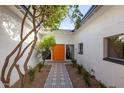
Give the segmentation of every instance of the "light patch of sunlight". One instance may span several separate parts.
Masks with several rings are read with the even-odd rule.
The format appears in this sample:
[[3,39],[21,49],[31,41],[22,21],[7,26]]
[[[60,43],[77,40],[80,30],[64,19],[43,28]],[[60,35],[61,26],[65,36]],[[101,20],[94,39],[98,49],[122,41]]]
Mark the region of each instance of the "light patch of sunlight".
[[4,26],[6,31],[9,35],[12,40],[19,41],[19,35],[14,36],[14,32],[11,30],[15,28],[15,25],[9,22],[10,23],[3,22],[3,26]]
[[20,25],[19,21],[20,21],[18,17],[13,15],[14,14],[8,13],[10,14],[6,13],[3,13],[5,12],[0,11],[0,14],[1,20],[0,21],[2,26],[3,24],[4,31],[7,32],[8,36],[9,34],[10,39],[17,41],[19,41],[19,33]]
[[[20,41],[20,36],[21,24],[20,26],[21,21],[17,18],[19,17],[13,17],[9,15],[5,14],[3,16],[2,14],[2,19],[4,19],[0,21],[2,21],[2,24],[5,30],[9,36],[10,38],[11,39],[15,41]],[[24,32],[23,37],[32,29],[28,29],[31,28],[27,26],[27,25],[26,23],[24,27]],[[34,37],[33,32],[25,41],[25,43],[27,43],[33,40]]]
[[118,41],[122,41],[120,42],[124,43],[124,35],[120,35],[118,39],[120,40]]

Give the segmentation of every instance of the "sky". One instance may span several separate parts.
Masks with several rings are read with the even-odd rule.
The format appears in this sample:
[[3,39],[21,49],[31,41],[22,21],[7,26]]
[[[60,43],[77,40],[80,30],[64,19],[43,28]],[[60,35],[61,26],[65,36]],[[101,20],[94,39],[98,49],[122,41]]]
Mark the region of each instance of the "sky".
[[[66,17],[62,22],[59,28],[59,29],[63,29],[72,30],[74,29],[74,25],[72,21],[71,21],[69,17]],[[79,8],[82,14],[85,16],[85,15],[92,6],[93,5],[79,5]]]

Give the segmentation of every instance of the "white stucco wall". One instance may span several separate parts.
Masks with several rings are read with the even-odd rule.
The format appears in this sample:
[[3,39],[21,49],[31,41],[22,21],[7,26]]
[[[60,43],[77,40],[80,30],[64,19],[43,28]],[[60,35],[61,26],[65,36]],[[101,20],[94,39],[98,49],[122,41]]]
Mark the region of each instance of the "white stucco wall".
[[[58,31],[47,32],[49,31],[43,32],[41,32],[42,36],[41,38],[46,35],[50,34],[54,35],[56,40],[56,44],[64,44],[65,46],[65,54],[66,52],[66,44],[74,44],[74,33],[69,31],[70,30],[56,30]],[[42,62],[42,58],[40,54],[39,57],[39,62]],[[47,62],[52,61],[52,56],[51,54],[51,59],[45,61],[49,61]],[[65,55],[65,61],[69,61],[70,60],[66,60],[66,53]],[[52,51],[51,52],[52,54]]]
[[[94,69],[95,71],[95,75],[98,80],[100,80],[108,86],[124,87],[124,65],[122,65],[106,61],[103,60],[103,38],[109,36],[124,33],[124,14],[123,9],[124,11],[124,6],[104,6],[96,13],[84,24],[82,26],[75,34],[75,46],[76,46],[75,50],[75,54],[77,58],[78,62],[78,63],[83,64],[86,69],[90,72],[91,69]],[[78,43],[81,43],[79,42],[83,42],[84,48],[83,47],[84,53],[83,55],[79,55],[77,52]]]
[[[6,6],[0,6],[0,74],[1,76],[1,72],[3,64],[5,61],[6,56],[15,48],[19,41],[19,35],[21,23],[21,19],[12,11]],[[18,74],[17,73],[16,69],[15,68],[12,72],[10,85],[13,85],[19,78]],[[34,66],[36,65],[35,55],[32,55],[32,56],[29,62],[29,65]],[[19,64],[21,68],[24,67],[22,66],[26,57],[26,52],[23,57],[19,60]],[[26,24],[24,30],[26,32],[30,31],[31,26],[30,28],[30,26]],[[25,47],[30,40],[30,37],[27,42],[26,41],[24,45]],[[9,65],[11,65],[12,61],[13,63],[13,58],[11,58],[10,61]],[[8,67],[9,69],[9,66]]]
[[57,45],[58,44],[73,44],[74,42],[74,38],[73,40],[74,34],[73,32],[60,30],[61,31],[55,31],[54,35],[55,33],[55,36]]
[[51,31],[41,32],[42,36],[44,36],[50,34],[54,35],[56,40],[56,43],[59,44],[73,44],[74,43],[74,39],[73,36],[74,38],[74,33],[68,30],[57,30],[50,32]]

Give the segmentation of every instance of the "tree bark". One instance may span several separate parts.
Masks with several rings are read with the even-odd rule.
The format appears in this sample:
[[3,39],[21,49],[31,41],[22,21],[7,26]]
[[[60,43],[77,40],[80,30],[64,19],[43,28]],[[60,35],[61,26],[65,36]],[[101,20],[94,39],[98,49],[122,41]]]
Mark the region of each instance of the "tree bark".
[[9,70],[7,75],[6,82],[9,83],[10,81],[10,76],[13,69],[16,65],[19,60],[23,55],[28,48],[29,46],[30,48],[30,45],[35,41],[33,41],[29,43],[21,53],[18,57],[15,58],[14,62],[11,66]]
[[[31,7],[29,4],[28,9],[26,12],[22,21],[21,27],[20,40],[24,39],[23,38],[23,35],[24,25],[26,18],[27,17],[30,10],[30,6]],[[21,51],[22,47],[22,45],[20,45],[20,47],[18,51],[18,53],[16,57],[18,57]],[[16,58],[15,57],[15,59],[16,59]]]
[[[33,11],[33,21],[34,35],[34,41],[33,45],[32,45],[27,57],[24,64],[24,69],[26,75],[27,73],[27,69],[28,71],[27,66],[27,65],[33,52],[35,46],[37,41],[37,34],[39,30],[37,32],[36,28],[35,17],[36,10],[34,8]],[[22,83],[23,84],[25,77],[26,76],[22,77],[22,81],[21,79]],[[22,84],[22,86],[23,86],[23,85]]]
[[[10,75],[13,69],[20,57],[19,57],[22,47],[22,45],[20,45],[20,49],[19,47],[18,52],[14,60],[14,62],[10,68],[9,69],[6,81],[6,83],[9,83],[10,79]],[[20,40],[24,39],[23,38],[23,34],[24,24],[27,16],[29,12],[31,6],[28,7],[28,12],[27,10],[22,21],[21,26]],[[29,43],[29,45],[30,45],[30,44]],[[26,47],[26,49],[27,49],[27,48]],[[22,53],[22,55],[23,55],[23,54]]]
[[37,41],[37,33],[36,29],[35,16],[36,11],[37,10],[33,9],[33,22],[34,34],[34,41],[33,45],[32,45],[27,57],[24,64],[24,69],[26,73],[27,70],[27,65],[30,58],[32,54]]
[[[16,68],[20,78],[21,81],[21,79],[23,76],[23,74],[19,68],[19,65],[16,64],[15,67]],[[18,87],[21,87],[22,86],[22,82],[20,81],[20,83]]]

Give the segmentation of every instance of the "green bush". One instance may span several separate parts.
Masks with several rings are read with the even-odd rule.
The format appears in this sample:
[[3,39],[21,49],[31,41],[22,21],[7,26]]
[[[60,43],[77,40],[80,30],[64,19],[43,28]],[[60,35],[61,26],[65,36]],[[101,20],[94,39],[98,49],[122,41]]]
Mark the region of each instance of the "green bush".
[[40,63],[38,63],[37,68],[38,66],[38,70],[40,73],[42,66],[43,68],[43,65],[40,61]]
[[72,62],[73,63],[73,67],[76,67],[77,65],[77,60],[76,59],[72,59],[71,63]]
[[99,83],[101,88],[107,88],[106,85],[100,82],[101,83]]
[[91,78],[90,79],[90,75],[84,68],[83,75],[83,79],[84,79],[86,84],[88,85],[86,86],[90,86]]
[[33,81],[35,77],[35,70],[31,67],[29,67],[28,74],[30,78],[30,81]]
[[85,70],[85,67],[84,69],[82,65],[78,65],[78,70],[79,74],[82,74],[83,76],[83,78],[85,82],[87,85],[88,86],[90,86],[91,80],[91,76],[89,72]]
[[87,85],[88,86],[92,85],[90,84],[91,80],[91,74],[90,76],[89,72],[86,71],[83,67],[83,65],[81,65],[77,64],[78,73],[82,75],[84,80]]
[[78,73],[81,74],[82,72],[83,66],[78,64],[77,67],[78,69]]

